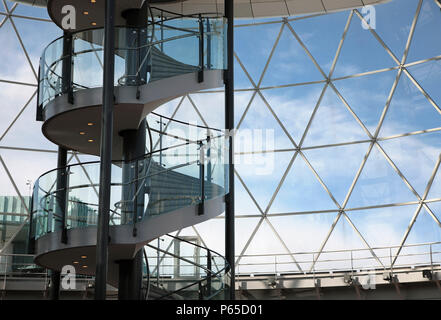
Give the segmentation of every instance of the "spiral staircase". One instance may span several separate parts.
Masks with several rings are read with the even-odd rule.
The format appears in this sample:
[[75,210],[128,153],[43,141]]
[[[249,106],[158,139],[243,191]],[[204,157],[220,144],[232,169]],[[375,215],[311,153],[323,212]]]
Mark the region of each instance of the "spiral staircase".
[[[224,19],[213,16],[167,14],[167,18],[157,19],[161,10],[149,8],[149,15],[145,19],[146,25],[115,27],[115,82],[110,225],[108,255],[108,284],[118,288],[125,268],[122,263],[143,255],[143,299],[178,299],[185,298],[206,299],[219,298],[225,287],[225,281],[229,268],[222,256],[196,242],[167,235],[173,232],[214,218],[224,212],[227,181],[226,176],[227,143],[221,130],[193,125],[158,115],[154,111],[163,104],[189,93],[223,86],[224,54]],[[42,130],[47,139],[66,149],[85,154],[99,156],[101,125],[104,33],[102,27],[68,33],[49,44],[44,51],[40,61],[37,120],[43,121]],[[65,265],[73,266],[77,274],[93,276],[96,268],[97,222],[100,162],[96,161],[63,166],[43,174],[35,183],[32,200],[30,237],[35,256],[35,263],[50,270],[61,271]],[[170,135],[166,130],[168,125],[179,126],[182,133],[192,126],[198,137]],[[160,238],[169,242],[168,248],[153,244]],[[181,253],[181,247],[192,248],[188,257]]]

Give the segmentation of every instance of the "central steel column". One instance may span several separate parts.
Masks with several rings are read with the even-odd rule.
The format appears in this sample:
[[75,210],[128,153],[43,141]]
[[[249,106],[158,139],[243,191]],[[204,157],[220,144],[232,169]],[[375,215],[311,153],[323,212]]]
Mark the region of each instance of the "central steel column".
[[[145,153],[146,139],[146,119],[144,119],[137,130],[126,130],[119,133],[123,140],[123,161],[122,165],[123,175],[122,199],[124,202],[121,208],[121,218],[123,224],[132,224],[134,227],[132,236],[136,237],[136,222],[142,219],[144,211],[145,182],[142,178],[146,173],[147,162],[143,157]],[[119,267],[118,300],[140,300],[142,287],[142,267],[143,251],[140,249],[133,259],[118,261]]]
[[230,274],[231,278],[228,299],[235,300],[235,224],[234,193],[234,145],[233,140],[234,118],[234,7],[233,0],[225,0],[225,16],[227,20],[227,69],[224,76],[225,86],[225,127],[229,135],[229,162],[228,167],[229,171],[228,176],[228,194],[226,195],[225,224],[225,245],[226,259],[231,268]]
[[109,220],[111,183],[112,138],[113,132],[114,85],[114,68],[115,34],[114,22],[115,0],[106,0],[105,7],[105,21],[104,58],[103,95],[103,101],[101,127],[100,166],[99,210],[97,232],[96,263],[95,300],[105,300],[106,296],[107,273],[108,267]]
[[[56,195],[56,199],[55,212],[56,216],[54,224],[54,232],[62,232],[61,241],[66,244],[66,230],[65,226],[66,216],[66,202],[67,198],[66,195],[67,173],[65,169],[67,162],[67,150],[62,147],[58,148],[57,172]],[[59,300],[61,275],[60,271],[50,270],[51,288],[50,286],[49,298],[52,300]]]

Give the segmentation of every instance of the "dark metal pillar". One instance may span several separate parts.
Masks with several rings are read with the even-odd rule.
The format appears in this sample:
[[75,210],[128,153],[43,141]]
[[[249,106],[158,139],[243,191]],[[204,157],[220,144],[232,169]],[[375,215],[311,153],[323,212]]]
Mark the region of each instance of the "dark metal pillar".
[[[67,180],[65,168],[67,164],[67,150],[60,146],[58,150],[57,173],[57,182],[56,186],[57,190],[56,197],[56,203],[54,215],[55,216],[54,223],[54,232],[62,232],[62,242],[66,243],[66,230],[65,226],[66,212],[66,184]],[[51,285],[50,287],[49,298],[52,300],[59,300],[60,288],[60,280],[61,275],[59,271],[51,270],[50,273],[50,281]]]
[[63,50],[62,71],[62,93],[68,95],[68,102],[73,104],[72,69],[72,64],[73,42],[73,38],[70,32],[65,31],[63,37]]
[[[144,210],[145,181],[141,178],[146,174],[147,161],[144,158],[146,142],[146,119],[144,119],[137,130],[126,130],[119,133],[123,140],[123,162],[122,166],[123,176],[122,180],[123,184],[122,191],[121,219],[123,224],[133,224],[133,236],[136,236],[136,222],[143,218]],[[142,278],[142,267],[143,251],[140,249],[133,259],[118,261],[119,267],[118,300],[141,300]]]
[[235,225],[234,194],[234,147],[233,140],[234,118],[234,7],[233,0],[225,0],[225,16],[227,20],[227,69],[224,76],[225,86],[225,127],[229,135],[229,153],[228,157],[229,161],[228,167],[229,171],[228,178],[228,193],[226,196],[225,223],[225,246],[226,258],[231,268],[230,274],[231,280],[229,286],[229,290],[228,299],[235,300]]
[[62,147],[58,147],[57,178],[57,201],[56,206],[57,216],[55,222],[55,231],[61,231],[62,233],[61,242],[67,244],[66,214],[67,206],[67,176],[68,172],[66,171],[67,161],[67,150]]
[[101,119],[100,172],[99,207],[97,233],[96,264],[95,300],[105,300],[106,296],[107,273],[108,267],[109,220],[111,183],[112,140],[113,130],[114,87],[114,67],[115,35],[114,20],[115,4],[115,0],[106,0],[105,7],[105,21],[104,58],[103,95],[102,120]]
[[61,274],[59,271],[51,270],[50,271],[50,280],[49,299],[52,300],[59,300]]
[[127,31],[126,35],[127,39],[127,44],[128,50],[126,50],[125,59],[126,73],[127,77],[125,80],[127,85],[144,85],[147,81],[147,73],[149,65],[149,57],[146,57],[148,51],[146,47],[148,34],[147,29],[148,25],[147,21],[148,13],[148,1],[145,1],[143,5],[140,9],[128,9],[122,12],[122,16],[126,21]]
[[123,260],[118,262],[119,266],[118,300],[141,300],[142,294],[142,266],[143,250],[139,250],[134,259],[128,260]]

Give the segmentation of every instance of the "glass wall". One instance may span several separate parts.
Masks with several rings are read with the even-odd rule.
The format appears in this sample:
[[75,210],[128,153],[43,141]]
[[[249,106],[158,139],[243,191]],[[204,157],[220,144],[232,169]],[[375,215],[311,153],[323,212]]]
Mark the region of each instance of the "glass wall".
[[[427,247],[401,247],[406,245],[441,242],[441,174],[439,168],[441,145],[441,94],[439,87],[441,76],[441,11],[432,0],[394,0],[376,7],[309,16],[253,20],[237,20],[235,29],[236,139],[236,248],[240,272],[294,272],[349,267],[351,255],[359,258],[357,268],[383,267],[392,262],[406,264],[424,263],[427,256],[407,256],[427,251]],[[0,120],[0,195],[27,195],[26,179],[33,180],[56,165],[56,147],[41,136],[40,123],[35,122],[35,72],[42,49],[60,33],[53,24],[13,16],[0,25],[0,39],[7,49],[0,52],[0,96],[6,111]],[[223,92],[220,88],[178,98],[158,109],[157,113],[184,121],[216,128],[224,127]],[[224,221],[220,218],[176,232],[176,234],[200,237],[203,244],[219,252],[224,252]],[[38,17],[45,16],[44,10],[17,5],[17,15]],[[71,163],[88,160],[90,156],[70,154]],[[253,256],[263,254],[282,254],[268,258]],[[328,251],[364,249],[336,253]],[[326,262],[341,257],[342,262]],[[16,33],[10,20],[18,27]],[[6,11],[0,2],[0,12]],[[14,4],[7,2],[10,11]]]

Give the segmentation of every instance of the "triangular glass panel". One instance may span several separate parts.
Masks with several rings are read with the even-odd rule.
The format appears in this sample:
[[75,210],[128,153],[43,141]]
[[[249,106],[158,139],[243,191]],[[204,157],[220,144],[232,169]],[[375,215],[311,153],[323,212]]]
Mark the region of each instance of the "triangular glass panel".
[[[33,17],[41,19],[45,19],[50,20],[50,18],[48,14],[47,8],[43,7],[32,6],[24,4],[19,4],[16,8],[13,13],[17,15],[25,16],[29,17]],[[9,0],[8,0],[9,6],[9,10],[11,10],[14,3]],[[13,20],[17,20],[20,18],[17,18]]]
[[[19,42],[16,34],[9,20],[0,28],[0,42],[4,48],[8,48],[8,50],[2,50],[2,58],[0,61],[0,79],[4,79],[27,83],[36,84],[37,80]],[[34,61],[38,61],[38,56],[41,52],[35,53]],[[38,67],[34,72],[38,73]]]
[[264,153],[252,155],[235,155],[235,168],[262,210],[265,210],[290,162],[294,152],[280,152],[276,153],[270,152],[268,153]]
[[338,46],[342,36],[348,17],[348,10],[335,13],[331,13],[305,19],[299,19],[291,22],[293,28],[316,60],[324,72],[328,75],[337,51]]
[[[2,101],[2,116],[0,120],[0,137],[4,134],[6,130],[18,114],[34,93],[37,89],[34,87],[24,86],[0,82],[0,101]],[[35,109],[33,102],[27,108]]]
[[308,131],[304,142],[304,146],[315,146],[333,144],[345,142],[361,141],[369,139],[369,137],[345,106],[342,101],[331,87],[328,87],[322,100],[312,121],[312,124]]
[[[225,248],[225,232],[222,231],[225,229],[225,220],[221,219],[215,218],[196,225],[194,227],[197,231],[204,245],[211,250],[213,250],[223,255]],[[196,235],[192,227],[189,228]],[[205,256],[206,254],[204,251],[203,255]]]
[[435,61],[430,61],[420,64],[415,65],[407,68],[407,69],[424,90],[441,109],[441,93],[439,89],[439,85],[441,81],[441,60],[433,60]]
[[439,167],[437,172],[432,183],[432,184],[431,188],[428,194],[427,199],[441,199],[441,170]]
[[397,65],[385,49],[369,30],[364,28],[361,19],[360,20],[356,14],[353,17],[339,56],[333,76],[335,78],[392,67]]
[[399,60],[401,61],[402,56],[403,56],[411,27],[416,11],[418,1],[412,0],[402,0],[398,1],[391,1],[375,6],[376,12],[376,16],[375,31]]
[[[42,133],[42,122],[38,122],[35,120],[36,114],[36,98],[35,96],[20,116],[1,141],[0,145],[5,146],[23,147],[30,148],[50,150],[55,150],[56,146],[44,137]],[[17,110],[22,107],[18,105]]]
[[323,84],[312,84],[306,85],[281,88],[260,91],[271,106],[294,140],[297,144],[300,142],[313,111],[323,90]]
[[[3,166],[0,163],[0,181],[3,181],[0,185],[0,238],[0,250],[3,249],[4,245],[14,237],[20,229],[20,227],[28,216],[28,211],[25,209],[30,207],[30,198],[27,192],[20,198],[16,192]],[[14,253],[11,251],[6,251],[3,253]],[[0,154],[3,156],[3,149]]]
[[332,200],[329,195],[323,187],[300,155],[297,156],[280,189],[268,213],[308,212],[311,211],[316,211],[333,210],[337,209],[337,205]]
[[[251,27],[247,26],[235,28],[235,52],[254,81],[257,84],[260,78],[266,62],[268,59],[272,48],[276,40],[282,24],[276,23],[271,24],[257,25]],[[259,48],[258,50],[250,50],[250,47]]]
[[203,118],[210,128],[219,129],[225,128],[225,118],[224,114],[225,106],[225,94],[226,93],[222,92],[214,93],[203,93],[193,94],[189,96],[193,101],[201,114],[202,118]]
[[161,105],[161,106],[154,110],[153,112],[163,116],[170,117],[174,114],[173,113],[176,109],[183,97],[179,97]]
[[[431,250],[429,243],[441,243],[441,228],[423,207],[419,213],[416,220],[411,229],[400,253],[396,260],[395,267],[402,265],[405,265],[413,267],[420,265],[430,265],[432,264],[430,252]],[[432,246],[432,251],[439,252],[440,246],[436,244]],[[438,256],[438,262],[439,260],[439,254]]]
[[162,105],[158,108],[154,110],[154,114],[150,113],[147,117],[147,121],[151,131],[153,143],[155,147],[154,150],[159,149],[159,135],[158,131],[165,131],[172,122],[167,118],[173,118],[176,110],[178,106],[181,107],[183,106],[178,104],[183,100],[181,99],[186,99],[186,97],[181,97],[172,100]]
[[370,132],[372,134],[374,134],[379,122],[382,113],[384,109],[390,92],[397,75],[397,71],[392,71],[384,72],[358,77],[345,79],[333,82],[337,89],[344,98],[354,112],[359,118]]
[[284,131],[268,107],[259,95],[256,95],[253,100],[236,134],[235,141],[235,152],[254,151],[294,148],[293,144]]
[[[14,22],[21,39],[32,61],[35,70],[38,72],[39,64],[39,60],[41,55],[46,47],[53,41],[63,35],[62,30],[52,23],[46,22],[36,22],[35,20],[27,19],[15,18]],[[39,35],[37,38],[35,35],[35,29],[38,28]],[[26,6],[18,5],[17,9],[21,7],[30,7]]]
[[[248,105],[249,105],[254,93],[253,91],[236,91],[234,96],[235,102],[235,126],[236,128],[243,115]],[[253,101],[255,97],[256,96],[254,96]]]
[[396,172],[376,146],[373,146],[372,150],[362,171],[347,204],[346,208],[356,208],[375,205],[398,203],[413,201],[417,200],[416,196],[411,192],[405,183]]
[[306,150],[304,150],[304,154],[315,170],[321,178],[339,204],[342,205],[345,198],[368,149],[368,144],[364,143],[362,144],[355,144],[344,146]]
[[253,232],[258,225],[262,218],[238,218],[235,222],[235,247],[236,255],[239,255],[243,250],[246,244],[252,235]]
[[324,78],[304,49],[297,40],[287,26],[285,27],[263,78],[262,87],[292,84],[323,80]]
[[417,208],[416,204],[415,205],[404,206],[388,207],[365,210],[348,211],[346,212],[348,216],[372,248],[377,248],[373,250],[377,256],[385,266],[391,263],[389,246],[399,246],[399,245]]
[[379,136],[384,137],[400,134],[440,127],[441,125],[441,114],[431,105],[429,101],[419,90],[403,72],[400,78],[383,123]]
[[[175,114],[172,120],[162,118],[162,128],[157,124],[156,129],[161,130],[166,133],[162,135],[162,148],[164,148],[179,145],[185,142],[185,139],[189,139],[193,141],[206,138],[207,130],[197,126],[205,126],[201,118],[187,97],[186,97]],[[198,146],[194,142],[190,146],[193,150]],[[155,120],[159,120],[157,116]],[[173,150],[169,151],[173,153]]]
[[[22,196],[30,196],[33,185],[40,176],[48,171],[55,169],[57,166],[57,153],[39,152],[34,152],[14,150],[0,150],[1,154],[5,163],[9,170]],[[31,159],[37,163],[38,163],[38,170],[34,167],[29,165],[29,159]]]
[[439,40],[439,35],[438,30],[441,30],[441,12],[435,1],[428,0],[424,0],[422,6],[409,51],[408,57],[406,62],[412,62],[437,56],[441,54],[441,44]]
[[323,253],[319,257],[315,265],[315,271],[323,270],[324,271],[355,270],[367,270],[378,267],[380,264],[371,252],[360,236],[344,216],[342,215],[336,225],[323,249]]
[[389,156],[416,191],[417,191],[421,197],[423,195],[441,151],[441,131],[431,133],[381,141],[380,144]]
[[[441,202],[437,201],[439,202],[432,202],[427,204],[429,208],[430,208],[432,212],[438,220],[439,221],[441,222]],[[435,222],[436,224],[436,221]]]
[[[303,271],[308,271],[312,265],[313,257],[312,252],[317,252],[319,249],[324,236],[329,230],[330,226],[335,218],[335,213],[322,213],[320,214],[292,215],[290,216],[269,216],[268,219],[281,237],[291,252],[295,254],[293,255]],[[285,261],[289,259],[291,264],[292,260],[290,257],[282,257]]]
[[[281,256],[286,254],[287,252],[283,245],[270,226],[269,226],[267,220],[262,223],[240,261],[239,266],[239,271],[243,273],[271,273],[275,275],[279,273],[287,273],[298,272],[299,270],[294,260],[289,256],[285,257]],[[279,256],[276,258],[268,255],[273,254]]]
[[261,213],[244,187],[236,176],[235,183],[235,216],[246,215],[260,215]]
[[[242,67],[239,63],[236,57],[234,65],[234,81],[235,89],[246,89],[253,88],[253,85]],[[243,64],[242,60],[241,61]]]

